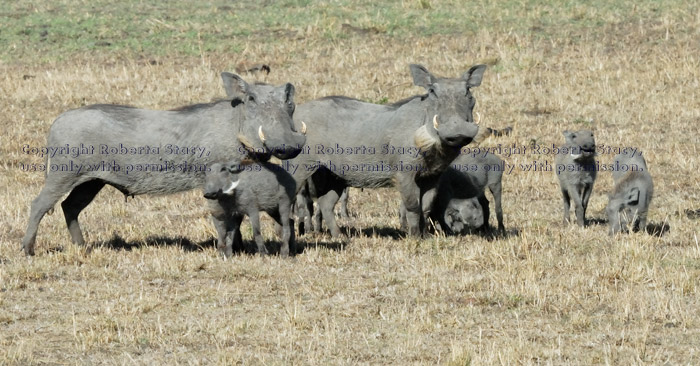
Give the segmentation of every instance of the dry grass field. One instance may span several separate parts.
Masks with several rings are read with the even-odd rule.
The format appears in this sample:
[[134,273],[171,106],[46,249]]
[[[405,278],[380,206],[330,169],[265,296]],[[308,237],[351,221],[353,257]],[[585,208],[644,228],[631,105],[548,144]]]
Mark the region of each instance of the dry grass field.
[[[0,225],[0,365],[110,365],[139,364],[366,365],[547,365],[700,364],[700,249],[697,211],[700,207],[699,138],[700,98],[700,7],[679,1],[601,2],[555,6],[546,1],[513,2],[412,0],[385,3],[337,1],[268,1],[255,6],[232,2],[148,6],[134,0],[104,11],[79,0],[14,2],[1,0],[0,113]],[[240,73],[247,79],[279,84],[289,81],[297,87],[297,104],[326,95],[346,95],[381,104],[423,92],[412,84],[407,65],[420,62],[435,74],[456,77],[478,62],[489,65],[482,85],[474,90],[483,127],[514,127],[511,136],[486,138],[480,147],[525,146],[524,152],[499,155],[515,168],[503,177],[506,236],[494,239],[480,236],[404,238],[398,230],[398,193],[391,189],[351,190],[350,220],[339,220],[351,235],[347,243],[333,241],[329,235],[313,233],[298,238],[304,252],[290,259],[239,254],[225,261],[216,255],[214,233],[200,190],[167,196],[138,196],[127,200],[115,189],[106,187],[80,217],[90,250],[71,245],[60,207],[40,223],[36,257],[26,258],[20,250],[31,202],[43,185],[43,173],[21,169],[44,160],[23,150],[44,145],[50,124],[62,111],[94,103],[116,103],[163,110],[225,96],[218,73],[258,63],[270,64],[270,74]],[[594,129],[597,144],[643,150],[656,186],[648,221],[653,232],[608,237],[605,208],[613,180],[609,172],[600,172],[590,203],[588,228],[561,225],[561,197],[554,171],[525,171],[521,164],[553,162],[554,157],[528,148],[563,143],[563,129]],[[263,215],[263,233],[272,247],[279,245],[270,219]],[[610,163],[614,154],[599,149],[598,161]],[[244,241],[252,240],[251,228],[244,222]]]

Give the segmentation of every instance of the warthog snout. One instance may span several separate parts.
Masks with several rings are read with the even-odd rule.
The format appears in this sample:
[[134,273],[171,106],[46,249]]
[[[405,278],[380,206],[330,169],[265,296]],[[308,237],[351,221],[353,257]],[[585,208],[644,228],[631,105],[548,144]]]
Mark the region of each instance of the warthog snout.
[[208,192],[204,192],[204,197],[207,199],[213,199],[211,200],[217,199],[219,198],[222,192],[222,190],[217,190],[219,191]]
[[256,129],[257,141],[251,142],[241,135],[239,135],[239,140],[241,140],[250,154],[255,157],[255,160],[266,161],[271,155],[283,160],[294,158],[301,152],[303,147],[306,142],[306,137],[303,133],[295,132],[286,133],[284,135],[272,133],[261,126]]
[[582,130],[580,131],[564,131],[564,135],[566,139],[565,147],[570,148],[570,154],[574,159],[578,159],[582,158],[587,159],[593,157],[595,154],[595,142],[592,131]]
[[207,199],[220,199],[226,196],[230,196],[234,194],[234,191],[239,184],[239,178],[238,173],[242,172],[242,165],[238,163],[233,163],[226,165],[217,162],[210,167],[211,171],[205,176],[205,184],[203,190],[203,196]]
[[470,143],[473,139],[473,137],[462,135],[458,135],[456,136],[451,136],[447,137],[444,139],[446,143],[450,146],[460,146],[458,147],[464,146]]
[[582,155],[587,157],[591,156],[595,154],[595,145],[590,143],[587,143],[581,146],[581,151]]
[[283,160],[287,159],[291,159],[297,156],[301,152],[304,145],[306,141],[305,135],[301,133],[293,133],[292,138],[293,144],[289,145],[281,142],[274,143],[272,142],[278,141],[270,139],[265,142],[265,146],[270,150],[272,154],[278,158]]
[[432,124],[438,135],[445,144],[451,147],[462,147],[472,142],[479,130],[479,126],[475,123],[470,122],[459,117],[455,117],[444,120],[436,114],[432,120]]

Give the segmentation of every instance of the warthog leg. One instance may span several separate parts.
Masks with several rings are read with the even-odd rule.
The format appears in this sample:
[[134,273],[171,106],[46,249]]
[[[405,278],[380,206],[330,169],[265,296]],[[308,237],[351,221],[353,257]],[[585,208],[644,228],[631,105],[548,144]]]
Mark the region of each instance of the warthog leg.
[[318,201],[319,210],[329,229],[332,237],[336,238],[342,235],[342,234],[338,225],[335,218],[334,208],[341,194],[336,189],[332,189],[319,198]]
[[[307,197],[303,202],[304,208],[306,215],[303,217],[303,221],[302,219],[299,220],[303,222],[304,227],[306,227],[308,231],[313,231],[314,229],[312,225],[311,216],[312,216],[313,208],[313,200]],[[300,229],[300,235],[303,235],[303,233]],[[302,223],[298,224],[302,226]]]
[[309,211],[313,213],[312,218],[312,230],[316,232],[321,232],[323,228],[322,221],[322,216],[320,208],[318,208],[314,210],[313,205],[313,201],[311,201],[311,205],[312,209]]
[[503,216],[502,203],[502,185],[500,179],[498,182],[489,186],[489,189],[494,198],[495,209],[498,225],[498,231],[504,234],[506,230],[505,229]]
[[22,247],[26,255],[35,255],[34,251],[37,233],[39,224],[45,214],[52,209],[61,197],[70,191],[70,181],[58,181],[52,178],[55,176],[49,175],[45,184],[38,196],[33,200],[28,225],[22,243]]
[[271,214],[269,215],[276,221],[276,234],[281,238],[280,256],[285,257],[295,253],[294,232],[294,221],[291,217],[291,211],[289,206],[283,203],[279,208],[279,213]]
[[[280,256],[285,257],[296,254],[295,237],[294,226],[295,222],[294,218],[290,217],[286,221],[289,225],[283,225],[278,222],[275,222],[275,229],[277,234],[280,238],[282,242],[280,248]],[[284,222],[282,220],[280,217],[280,222]]]
[[349,219],[349,215],[347,205],[348,205],[349,191],[349,187],[347,187],[343,190],[342,194],[339,199],[340,203],[340,214],[341,218],[345,219]]
[[585,208],[583,202],[583,198],[585,195],[585,188],[582,188],[580,192],[575,190],[571,196],[571,198],[574,204],[576,219],[577,224],[582,227],[586,224],[584,222],[585,212]]
[[261,234],[261,230],[259,218],[260,215],[258,209],[253,207],[248,210],[248,216],[253,232],[254,239],[256,243],[257,247],[257,251],[259,255],[264,255],[268,254],[268,252],[264,242],[264,239]]
[[637,221],[636,219],[634,223],[633,230],[635,232],[639,231],[646,232],[647,212],[640,212],[638,209],[637,211],[638,216]]
[[231,223],[232,239],[226,250],[231,255],[234,249],[238,251],[242,251],[245,249],[243,243],[242,238],[242,234],[240,229],[244,216],[242,215],[236,215],[231,218]]
[[570,201],[570,197],[568,192],[566,189],[562,189],[563,205],[563,224],[566,225],[569,223],[570,219],[569,220]]
[[339,199],[346,187],[346,183],[326,169],[319,169],[307,180],[308,186],[309,196],[314,198],[318,205],[318,210],[313,212],[312,220],[315,231],[321,231],[321,218],[325,221],[328,228],[331,234],[334,238],[341,236],[342,234],[335,218],[334,208]]
[[482,208],[483,222],[483,224],[480,229],[484,231],[489,231],[490,229],[489,219],[490,215],[490,211],[489,202],[484,192],[480,195],[479,195],[477,199]]
[[[313,200],[309,197],[308,188],[304,187],[296,196],[295,209],[298,221],[298,225],[299,235],[304,235],[306,231],[313,232],[313,228],[311,222],[311,216],[313,212]],[[308,183],[304,182],[303,184],[305,185]]]
[[402,201],[406,209],[405,218],[408,236],[422,236],[425,225],[421,200],[422,197],[421,190],[415,181],[413,176],[409,175],[397,175],[397,185],[401,194]]
[[591,184],[586,184],[583,189],[582,195],[582,199],[583,217],[585,221],[585,216],[587,209],[588,203],[593,189],[593,185]]
[[242,242],[240,230],[240,226],[244,216],[238,215],[233,215],[232,217],[228,217],[223,221],[213,217],[214,224],[217,231],[217,248],[220,254],[224,257],[230,257],[232,254],[235,246],[237,250],[241,250]]
[[280,256],[285,257],[295,254],[296,248],[294,234],[294,221],[292,217],[291,206],[290,202],[282,202],[279,207],[280,220],[279,222],[282,226],[282,233],[281,237],[282,241],[282,245],[280,251]]
[[80,213],[94,198],[105,185],[104,181],[98,180],[93,180],[81,184],[74,188],[67,198],[61,203],[65,218],[66,223],[73,243],[79,245],[84,245],[85,241],[78,221],[78,217]]

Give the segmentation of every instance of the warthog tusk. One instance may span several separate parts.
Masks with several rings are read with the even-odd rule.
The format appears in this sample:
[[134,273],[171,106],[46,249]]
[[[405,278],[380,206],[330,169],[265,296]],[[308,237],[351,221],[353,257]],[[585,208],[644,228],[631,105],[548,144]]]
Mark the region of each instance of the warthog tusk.
[[231,195],[239,183],[239,180],[238,180],[234,182],[231,182],[230,186],[223,191],[223,194],[227,195]]
[[305,135],[306,134],[307,128],[306,124],[302,121],[301,122],[301,133]]
[[433,122],[433,126],[435,130],[437,130],[439,126],[438,119],[437,120],[438,115],[436,115],[438,114],[434,115]]
[[237,137],[240,142],[247,148],[249,148],[249,149],[254,147],[254,145],[246,136],[242,134],[238,134]]
[[477,116],[477,121],[476,119],[475,124],[477,124],[478,125],[481,121],[481,117],[479,112],[475,112]]
[[259,126],[258,133],[258,135],[261,141],[262,142],[264,143],[266,139],[265,138],[264,134],[262,130],[262,126]]

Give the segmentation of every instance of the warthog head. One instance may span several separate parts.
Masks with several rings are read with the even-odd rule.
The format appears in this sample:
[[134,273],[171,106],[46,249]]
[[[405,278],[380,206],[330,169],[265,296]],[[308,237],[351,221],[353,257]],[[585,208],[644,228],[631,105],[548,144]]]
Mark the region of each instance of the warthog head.
[[471,93],[470,88],[480,86],[486,65],[474,65],[460,78],[446,78],[434,77],[424,66],[412,64],[410,68],[414,84],[425,88],[429,93],[422,98],[428,101],[426,111],[424,127],[430,136],[437,137],[443,143],[450,147],[458,149],[470,143],[478,133],[478,125],[474,122],[473,111],[475,100]]
[[225,164],[219,163],[212,164],[206,174],[203,192],[204,197],[208,199],[218,199],[226,195],[230,196],[234,194],[235,190],[239,183],[239,174],[243,169],[242,165],[238,162],[230,162]]
[[484,222],[482,207],[476,198],[472,198],[468,199],[452,199],[444,213],[444,221],[453,233],[462,233],[469,228],[478,228],[482,226]]
[[240,114],[240,131],[238,138],[252,156],[259,160],[266,160],[271,154],[281,159],[290,159],[298,155],[306,141],[305,134],[305,126],[302,121],[300,128],[302,133],[296,131],[292,116],[295,109],[294,96],[295,90],[293,85],[289,83],[278,87],[265,84],[248,84],[241,77],[224,71],[221,75],[228,98],[232,98],[231,104]]
[[636,208],[640,202],[640,191],[638,187],[634,187],[624,192],[616,192],[616,194],[611,196],[608,204],[606,208],[606,212],[609,223],[609,234],[613,235],[620,232],[628,232],[628,224],[635,220],[632,208]]
[[595,142],[593,132],[589,130],[569,131],[568,130],[563,132],[566,141],[564,146],[568,148],[571,156],[574,160],[587,160],[595,155]]

